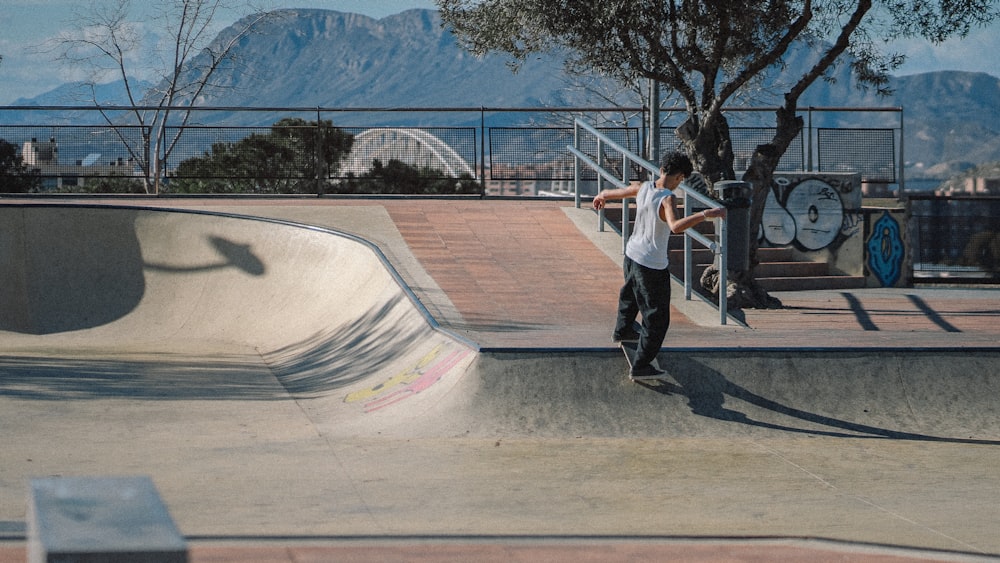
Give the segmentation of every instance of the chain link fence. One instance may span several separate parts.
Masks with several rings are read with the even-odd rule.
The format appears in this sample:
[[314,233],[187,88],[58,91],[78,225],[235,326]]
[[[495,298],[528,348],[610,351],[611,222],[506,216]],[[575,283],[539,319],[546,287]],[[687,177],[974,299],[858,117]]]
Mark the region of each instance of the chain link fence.
[[[11,146],[23,162],[21,169],[0,168],[0,177],[22,174],[34,177],[27,192],[106,193],[120,192],[261,194],[274,193],[334,194],[339,193],[467,193],[484,195],[569,196],[574,164],[564,148],[573,142],[572,117],[582,117],[598,125],[602,132],[633,152],[644,154],[649,134],[644,108],[411,108],[389,109],[287,108],[192,108],[185,124],[135,123],[137,114],[122,108],[54,107],[7,107],[0,107],[0,149]],[[897,182],[901,126],[878,129],[807,128],[796,138],[779,162],[778,171],[810,170],[815,159],[819,170],[854,170],[882,181]],[[736,169],[744,167],[758,145],[770,141],[774,127],[739,125],[730,128]],[[680,146],[670,123],[663,123],[659,147],[668,148]],[[596,190],[596,178],[583,178],[590,184],[583,189]],[[606,161],[615,162],[621,155],[604,154]],[[180,115],[189,108],[174,108],[172,115]],[[741,116],[744,110],[734,109],[726,115]],[[811,107],[809,123],[819,110]]]
[[913,266],[914,282],[973,283],[1000,283],[1000,198],[993,196],[969,196],[965,197],[924,195],[909,197],[909,216],[908,227]]
[[[642,155],[649,139],[645,108],[436,108],[364,109],[310,108],[193,108],[185,124],[136,123],[136,108],[41,107],[0,107],[0,193],[191,194],[470,194],[484,196],[573,197],[573,160],[564,147],[573,144],[573,128],[565,125],[577,116],[586,119],[619,145]],[[909,196],[912,213],[908,228],[915,281],[998,281],[1000,266],[1000,211],[995,200]],[[856,172],[867,182],[895,183],[902,194],[902,121],[892,126],[892,116],[902,116],[899,109],[810,108],[803,111],[806,127],[780,159],[777,171]],[[763,109],[727,111],[734,155],[737,172],[745,167],[757,146],[770,140],[776,129],[752,121]],[[659,146],[667,150],[681,145],[674,134],[676,111],[662,122]],[[606,149],[600,156],[610,169],[621,165],[621,155]],[[597,177],[583,176],[582,191],[586,196],[597,192]],[[584,144],[581,149],[596,160],[598,148]],[[645,171],[633,170],[629,176],[640,180]],[[861,126],[857,123],[886,124],[882,127]],[[873,119],[873,110],[887,114]]]

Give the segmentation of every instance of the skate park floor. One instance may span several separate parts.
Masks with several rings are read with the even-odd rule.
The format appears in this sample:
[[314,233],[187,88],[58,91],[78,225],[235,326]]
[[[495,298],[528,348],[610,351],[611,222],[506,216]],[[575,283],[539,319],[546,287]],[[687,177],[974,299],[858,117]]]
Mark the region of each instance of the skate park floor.
[[659,360],[671,377],[645,385],[628,382],[624,357],[609,340],[621,278],[618,234],[598,231],[596,214],[563,201],[452,199],[13,198],[0,200],[1,280],[8,289],[0,307],[0,419],[6,442],[0,468],[0,562],[24,560],[25,496],[31,477],[149,474],[190,547],[190,561],[467,560],[501,561],[824,560],[905,561],[997,560],[1000,555],[1000,406],[1000,292],[996,288],[935,286],[775,293],[784,309],[743,311],[722,326],[716,310],[674,285],[672,325]]

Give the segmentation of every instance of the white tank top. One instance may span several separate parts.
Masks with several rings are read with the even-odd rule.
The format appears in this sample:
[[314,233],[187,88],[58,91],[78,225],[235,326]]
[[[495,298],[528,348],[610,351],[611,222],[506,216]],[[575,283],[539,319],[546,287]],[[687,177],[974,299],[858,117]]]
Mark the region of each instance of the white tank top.
[[634,229],[626,246],[626,255],[634,261],[648,268],[660,270],[666,269],[669,265],[669,258],[668,247],[670,232],[669,225],[660,217],[659,210],[665,199],[674,195],[670,190],[656,188],[653,181],[648,181],[643,183],[636,197],[636,217]]

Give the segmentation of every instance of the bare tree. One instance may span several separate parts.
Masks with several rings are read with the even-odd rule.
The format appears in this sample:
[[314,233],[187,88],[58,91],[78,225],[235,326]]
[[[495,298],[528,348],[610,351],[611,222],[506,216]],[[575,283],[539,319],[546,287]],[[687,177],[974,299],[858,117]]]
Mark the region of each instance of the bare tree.
[[[998,16],[995,0],[769,0],[762,2],[734,2],[730,0],[610,0],[599,2],[568,2],[564,0],[437,0],[444,23],[452,26],[462,45],[473,53],[504,52],[512,56],[515,64],[538,52],[549,52],[554,46],[571,54],[568,65],[601,75],[628,80],[640,77],[661,82],[682,100],[688,116],[677,133],[696,167],[710,182],[736,179],[729,126],[722,107],[758,85],[761,74],[782,65],[791,47],[799,42],[813,44],[821,54],[782,94],[782,104],[775,114],[776,128],[772,141],[757,147],[743,179],[754,184],[750,228],[754,234],[761,224],[766,197],[779,159],[805,125],[797,112],[798,101],[809,86],[821,79],[828,79],[838,63],[850,64],[859,84],[888,94],[889,72],[899,67],[904,57],[882,50],[890,39],[919,36],[933,42],[967,34],[972,27],[993,21]],[[752,273],[757,261],[757,240],[752,236],[749,269],[729,273],[731,307],[781,306],[756,285]]]
[[[267,12],[253,11],[216,36],[217,17],[231,8],[221,0],[167,0],[153,4],[151,21],[140,23],[134,19],[134,3],[130,0],[115,0],[111,2],[96,2],[76,19],[76,31],[60,40],[61,57],[72,64],[85,65],[93,70],[93,84],[110,74],[122,81],[129,103],[129,124],[141,126],[142,136],[138,142],[127,136],[119,118],[102,107],[102,114],[142,171],[147,193],[159,193],[166,171],[164,165],[177,143],[183,127],[189,123],[193,109],[201,96],[220,86],[213,81],[216,74],[225,64],[234,62],[235,51],[241,41],[271,16]],[[153,72],[151,90],[138,88],[138,77],[149,71]],[[143,29],[154,30],[152,43]],[[167,135],[168,125],[176,128],[171,137]]]

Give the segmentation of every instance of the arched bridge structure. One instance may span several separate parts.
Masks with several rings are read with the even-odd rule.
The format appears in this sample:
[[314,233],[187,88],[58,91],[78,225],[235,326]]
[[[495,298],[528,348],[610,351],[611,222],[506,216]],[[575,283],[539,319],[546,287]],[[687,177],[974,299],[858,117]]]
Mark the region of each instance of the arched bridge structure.
[[431,168],[439,170],[449,177],[460,177],[463,173],[476,178],[475,168],[454,149],[435,135],[425,130],[416,128],[369,128],[355,134],[353,148],[341,168],[341,174],[360,176],[370,171],[373,160],[378,159],[384,164],[392,160],[397,160],[412,166]]

